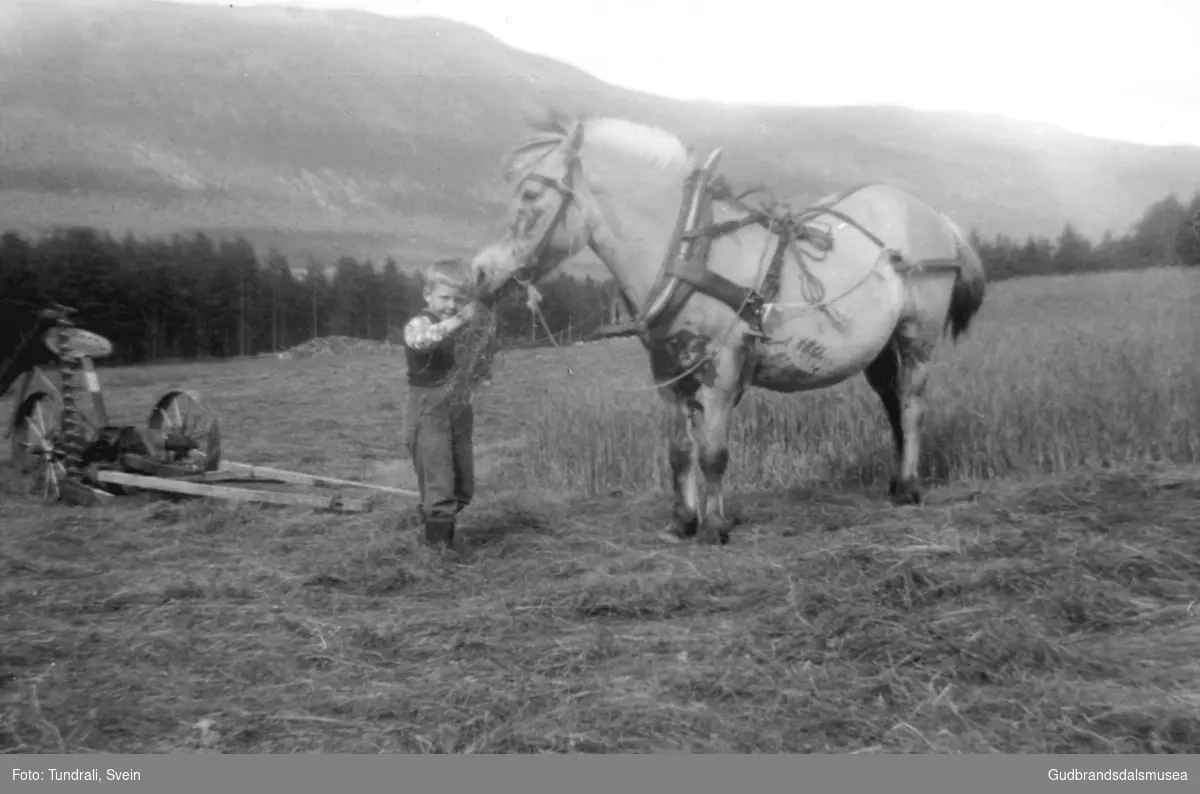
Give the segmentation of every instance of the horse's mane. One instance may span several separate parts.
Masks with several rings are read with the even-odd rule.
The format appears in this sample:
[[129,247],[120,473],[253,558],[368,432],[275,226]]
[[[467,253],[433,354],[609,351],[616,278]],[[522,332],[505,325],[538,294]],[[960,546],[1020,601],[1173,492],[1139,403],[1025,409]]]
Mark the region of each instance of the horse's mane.
[[692,165],[693,152],[677,136],[658,127],[639,123],[618,117],[574,116],[552,111],[545,118],[529,123],[536,134],[513,149],[505,158],[504,175],[506,183],[518,182],[526,176],[547,156],[566,140],[577,123],[584,126],[584,146],[599,147],[638,159],[646,165],[660,171],[687,169]]

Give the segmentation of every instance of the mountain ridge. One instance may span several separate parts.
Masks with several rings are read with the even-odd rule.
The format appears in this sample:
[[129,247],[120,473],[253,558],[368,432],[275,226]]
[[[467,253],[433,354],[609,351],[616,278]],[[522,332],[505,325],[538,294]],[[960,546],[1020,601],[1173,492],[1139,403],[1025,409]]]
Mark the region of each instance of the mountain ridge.
[[6,227],[30,232],[73,223],[142,235],[203,231],[218,237],[241,233],[262,252],[273,246],[300,265],[310,256],[329,263],[343,254],[380,262],[390,254],[409,267],[435,256],[468,253],[500,231],[507,189],[499,177],[503,154],[528,134],[527,123],[553,107],[569,112],[619,116],[664,127],[695,148],[724,147],[723,171],[732,182],[761,183],[800,203],[864,181],[902,181],[961,222],[986,234],[1055,236],[1068,221],[1089,237],[1123,233],[1148,205],[1174,192],[1186,199],[1200,186],[1200,147],[1155,147],[1078,135],[1058,128],[974,114],[914,110],[901,106],[797,107],[680,101],[612,86],[573,66],[508,46],[482,30],[436,17],[391,18],[360,12],[271,7],[231,8],[128,1],[112,6],[17,2],[0,18],[0,215]]

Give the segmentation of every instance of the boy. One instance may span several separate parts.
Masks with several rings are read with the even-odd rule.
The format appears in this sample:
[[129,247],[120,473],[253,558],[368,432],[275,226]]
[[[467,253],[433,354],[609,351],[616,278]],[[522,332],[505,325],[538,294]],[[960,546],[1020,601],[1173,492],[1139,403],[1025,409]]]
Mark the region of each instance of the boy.
[[409,394],[405,414],[405,441],[416,471],[421,502],[418,509],[424,521],[424,537],[429,546],[449,548],[453,545],[456,517],[472,501],[474,489],[472,440],[474,420],[469,391],[474,384],[468,383],[450,393],[444,388],[454,366],[455,337],[477,313],[477,307],[465,293],[472,282],[470,266],[459,258],[438,260],[428,269],[423,294],[427,307],[406,325],[404,330]]

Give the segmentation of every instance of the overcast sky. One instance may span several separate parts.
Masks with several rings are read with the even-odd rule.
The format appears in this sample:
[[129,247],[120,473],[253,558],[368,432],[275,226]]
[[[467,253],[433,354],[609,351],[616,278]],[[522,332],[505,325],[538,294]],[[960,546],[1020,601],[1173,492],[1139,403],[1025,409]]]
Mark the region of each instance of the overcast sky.
[[821,105],[885,103],[919,108],[975,111],[1053,123],[1080,133],[1155,144],[1182,143],[1200,146],[1200,0],[987,0],[648,0],[192,0],[176,1],[225,5],[296,5],[311,8],[353,8],[394,16],[426,15],[446,17],[479,26],[508,44],[567,62],[613,84],[674,97],[734,102]]

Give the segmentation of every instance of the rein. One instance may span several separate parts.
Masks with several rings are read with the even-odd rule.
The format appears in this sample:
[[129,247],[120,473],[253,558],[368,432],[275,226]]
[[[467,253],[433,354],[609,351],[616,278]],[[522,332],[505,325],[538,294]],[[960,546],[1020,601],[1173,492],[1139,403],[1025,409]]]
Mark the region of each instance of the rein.
[[549,339],[553,346],[557,347],[561,347],[554,337],[554,335],[543,313],[540,311],[541,295],[532,282],[532,280],[527,280],[513,279],[519,284],[525,288],[527,292],[527,296],[526,305],[530,312],[539,320]]

